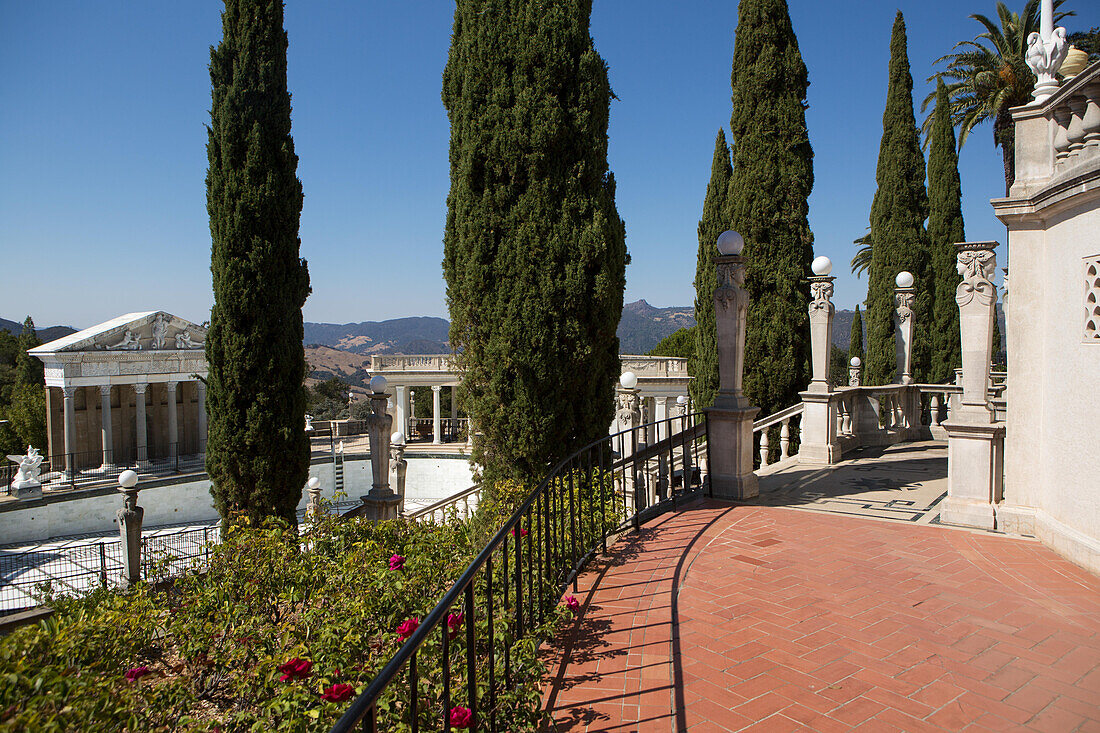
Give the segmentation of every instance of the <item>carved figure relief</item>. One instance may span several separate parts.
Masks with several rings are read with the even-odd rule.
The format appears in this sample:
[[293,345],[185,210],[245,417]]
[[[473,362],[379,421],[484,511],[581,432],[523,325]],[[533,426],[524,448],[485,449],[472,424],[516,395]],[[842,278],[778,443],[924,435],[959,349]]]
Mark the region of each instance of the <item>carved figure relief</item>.
[[811,279],[810,285],[811,293],[811,301],[809,307],[809,311],[811,315],[823,311],[828,314],[832,314],[835,310],[835,305],[830,301],[834,291],[834,286],[831,279],[815,280]]
[[177,350],[192,349],[199,349],[204,347],[204,342],[198,342],[193,340],[189,331],[190,330],[185,330],[175,335],[175,347]]
[[915,298],[915,294],[911,292],[897,292],[895,295],[896,308],[895,313],[896,319],[898,323],[904,323],[912,317],[913,313],[912,309]]
[[8,459],[18,465],[18,469],[12,483],[13,486],[23,482],[37,482],[40,474],[40,467],[44,459],[36,448],[28,445],[27,454],[22,456],[12,455],[7,455]]
[[1085,339],[1091,342],[1100,341],[1100,255],[1086,259],[1085,305],[1086,309],[1086,317],[1084,333]]
[[168,326],[167,320],[163,313],[158,313],[155,318],[152,327],[152,348],[159,350],[165,348]]
[[743,264],[719,263],[717,267],[717,275],[718,283],[715,292],[716,303],[727,311],[732,304],[736,310],[740,311],[747,308],[748,293],[744,290],[745,274],[745,268]]
[[122,339],[117,343],[109,345],[97,345],[97,348],[108,350],[141,350],[140,338],[135,335],[132,330],[126,329]]
[[633,424],[633,420],[638,419],[640,416],[637,406],[638,399],[636,394],[624,391],[619,391],[616,396],[617,407],[616,414],[616,419],[620,426],[627,427]]
[[960,307],[968,305],[977,297],[979,304],[988,306],[996,300],[996,286],[991,282],[995,267],[995,255],[992,249],[964,249],[957,253],[957,270],[963,280],[956,289],[956,301]]

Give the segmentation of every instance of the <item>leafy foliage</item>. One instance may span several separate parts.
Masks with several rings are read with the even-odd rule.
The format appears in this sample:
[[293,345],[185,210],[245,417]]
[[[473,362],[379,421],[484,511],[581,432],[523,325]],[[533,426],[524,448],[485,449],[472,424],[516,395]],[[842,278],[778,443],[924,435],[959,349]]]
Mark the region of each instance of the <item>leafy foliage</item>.
[[808,74],[798,46],[785,0],[742,0],[738,5],[738,22],[731,79],[733,108],[731,123],[733,169],[727,201],[729,224],[744,237],[747,266],[746,287],[752,299],[747,323],[744,390],[765,416],[796,402],[798,392],[807,385],[809,369],[808,275],[812,254],[813,237],[808,224],[808,198],[813,186],[812,151],[805,122]]
[[904,19],[900,11],[896,15],[890,44],[889,83],[876,176],[877,186],[870,217],[872,248],[866,312],[867,332],[865,378],[867,384],[884,384],[892,381],[896,370],[893,317],[895,277],[900,271],[908,271],[914,276],[916,292],[913,357],[913,374],[917,381],[925,380],[929,366],[929,331],[933,283],[930,276],[928,242],[924,222],[928,214],[928,202],[925,187],[925,162],[922,154],[913,110],[912,87]]
[[650,351],[648,355],[653,356],[688,358],[689,369],[696,356],[697,338],[696,332],[698,325],[686,328],[682,328],[669,335]]
[[472,456],[489,484],[508,477],[530,482],[543,474],[550,463],[605,433],[613,414],[613,385],[619,373],[617,326],[621,316],[626,264],[625,230],[614,204],[615,185],[607,164],[607,127],[611,93],[605,64],[595,49],[589,32],[590,0],[459,0],[456,6],[450,53],[443,80],[443,99],[451,124],[451,176],[443,262],[451,320],[450,337],[463,378],[460,397],[477,430]]
[[871,240],[870,230],[865,235],[852,241],[860,247],[850,262],[851,272],[859,278],[870,267],[872,256],[873,246]]
[[209,367],[207,402],[209,417],[207,460],[215,506],[223,517],[242,510],[256,521],[273,514],[292,524],[308,472],[309,447],[303,424],[306,404],[302,306],[310,291],[306,262],[299,258],[298,230],[303,191],[296,175],[297,158],[290,133],[290,98],[286,82],[286,37],[281,0],[225,0],[222,43],[211,51],[212,110],[208,136],[207,206],[210,218],[214,303],[205,351]]
[[[994,141],[1002,150],[1006,193],[1014,180],[1014,128],[1009,109],[1029,103],[1036,79],[1025,62],[1028,35],[1039,30],[1040,0],[1028,0],[1021,15],[1010,11],[1004,2],[996,3],[997,23],[981,13],[968,16],[986,28],[972,40],[965,40],[956,44],[953,52],[936,60],[935,64],[946,63],[946,68],[929,77],[928,81],[944,79],[947,87],[952,121],[959,129],[959,147],[965,143],[975,126],[992,120]],[[922,112],[938,95],[934,89],[922,102]],[[934,115],[928,115],[923,124],[925,133],[932,127]],[[1055,12],[1055,22],[1075,13]],[[1054,0],[1056,11],[1065,0]]]
[[730,153],[724,130],[720,128],[716,138],[711,175],[704,200],[702,216],[698,225],[698,237],[699,243],[695,281],[696,296],[694,305],[695,327],[693,352],[689,360],[688,371],[694,377],[689,387],[694,404],[700,407],[712,405],[719,385],[717,339],[714,305],[714,294],[717,284],[715,260],[718,236],[729,228],[728,207],[729,182],[732,176]]
[[30,444],[44,451],[47,447],[46,412],[46,395],[44,385],[44,365],[40,360],[28,354],[28,350],[41,344],[31,317],[27,315],[20,334],[16,336],[5,330],[0,330],[0,418],[9,422],[0,424],[0,451],[4,454],[24,453]]
[[931,267],[934,286],[931,319],[931,359],[929,380],[934,383],[944,383],[954,379],[954,369],[961,366],[961,339],[958,307],[955,298],[955,291],[961,280],[956,268],[956,254],[954,244],[965,241],[964,223],[961,202],[962,196],[954,131],[949,112],[948,91],[942,80],[937,81],[937,103],[929,139],[928,184],[929,207],[928,232],[931,254]]

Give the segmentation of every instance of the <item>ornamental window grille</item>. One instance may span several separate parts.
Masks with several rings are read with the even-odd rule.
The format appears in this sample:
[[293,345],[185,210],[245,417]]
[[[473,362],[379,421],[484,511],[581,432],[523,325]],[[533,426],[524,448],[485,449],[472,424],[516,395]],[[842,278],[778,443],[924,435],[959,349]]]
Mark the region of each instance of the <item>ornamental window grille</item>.
[[1091,342],[1100,342],[1100,255],[1085,258],[1085,303],[1086,313],[1084,333],[1085,340]]

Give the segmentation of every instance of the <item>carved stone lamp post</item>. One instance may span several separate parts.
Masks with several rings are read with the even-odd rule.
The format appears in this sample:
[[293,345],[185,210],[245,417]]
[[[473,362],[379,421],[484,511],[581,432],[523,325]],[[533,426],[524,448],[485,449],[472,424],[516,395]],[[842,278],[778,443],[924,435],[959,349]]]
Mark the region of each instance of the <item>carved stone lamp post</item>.
[[372,521],[378,521],[397,517],[401,497],[390,488],[389,480],[389,452],[392,423],[393,417],[387,413],[387,405],[390,395],[385,392],[387,384],[385,378],[377,374],[370,381],[370,389],[371,413],[365,419],[371,450],[371,462],[373,485],[367,495],[360,497],[365,506],[362,516]]
[[948,436],[948,494],[941,512],[941,520],[946,523],[990,529],[995,527],[995,506],[1002,498],[1004,424],[994,422],[994,412],[988,398],[989,372],[993,346],[992,336],[997,290],[992,280],[996,263],[994,250],[998,242],[956,243],[958,270],[963,279],[956,291],[956,301],[959,305],[962,353],[962,391],[957,408],[951,411],[950,419],[943,424]]
[[849,386],[856,387],[861,386],[861,370],[862,362],[859,357],[852,357],[849,366]]
[[117,516],[123,553],[123,567],[118,586],[124,589],[129,587],[140,580],[141,546],[141,537],[144,509],[137,505],[138,493],[138,474],[132,470],[125,470],[118,476],[119,490],[124,495],[124,507],[117,512]]
[[752,423],[760,409],[750,404],[742,389],[747,315],[750,294],[744,289],[745,265],[741,252],[744,245],[743,239],[737,232],[725,231],[719,237],[717,243],[719,255],[716,259],[717,287],[714,294],[718,352],[719,388],[713,406],[707,409],[709,428],[708,444],[710,480],[713,497],[729,499],[748,499],[758,495],[758,482],[753,470],[753,446]]
[[321,495],[320,480],[316,477],[310,477],[307,483],[308,501],[306,511],[307,515],[313,517],[321,513]]
[[836,408],[831,396],[833,388],[829,381],[829,363],[832,345],[831,331],[835,308],[831,300],[835,278],[830,276],[832,264],[828,257],[820,256],[815,258],[811,266],[813,274],[810,278],[811,300],[809,306],[812,378],[807,390],[800,394],[804,407],[802,422],[802,441],[799,451],[799,463],[828,464],[839,460],[841,451],[836,434]]
[[906,271],[902,271],[896,277],[895,302],[896,306],[893,316],[895,328],[896,361],[897,367],[897,382],[904,385],[912,384],[912,354],[913,350],[914,314],[913,307],[915,300],[914,278],[912,274]]
[[392,478],[391,487],[394,487],[399,498],[398,512],[404,513],[406,479],[408,462],[405,458],[406,444],[404,432],[398,431],[391,434],[391,465],[390,470]]

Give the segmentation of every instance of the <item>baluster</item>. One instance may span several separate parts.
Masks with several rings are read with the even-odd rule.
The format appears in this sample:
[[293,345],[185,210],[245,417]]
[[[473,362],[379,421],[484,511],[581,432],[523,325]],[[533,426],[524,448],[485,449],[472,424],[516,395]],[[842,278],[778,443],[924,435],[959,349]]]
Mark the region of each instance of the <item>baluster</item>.
[[933,393],[931,397],[931,425],[937,428],[940,424],[940,420],[941,398],[939,393]]
[[1056,162],[1063,162],[1069,155],[1069,151],[1070,143],[1068,137],[1068,130],[1071,114],[1068,107],[1062,106],[1057,108],[1052,112],[1055,119],[1056,127],[1054,138],[1054,147],[1056,155]]
[[770,429],[766,427],[761,430],[760,447],[760,463],[761,467],[768,465],[769,442],[768,433]]
[[840,433],[843,435],[851,435],[852,429],[852,420],[851,409],[849,399],[846,397],[841,399],[838,403],[841,413],[841,420]]
[[[1085,145],[1094,148],[1100,144],[1100,83],[1094,82],[1086,89],[1087,107],[1082,121],[1082,125],[1085,134],[1084,139]],[[1095,153],[1095,149],[1090,152]]]
[[1070,122],[1066,134],[1069,145],[1069,151],[1070,155],[1076,155],[1084,146],[1085,131],[1083,125],[1083,118],[1085,111],[1085,101],[1084,97],[1078,96],[1073,96],[1068,102],[1071,112]]
[[788,458],[789,454],[789,438],[790,434],[789,429],[789,418],[782,421],[781,425],[780,440],[781,460]]

